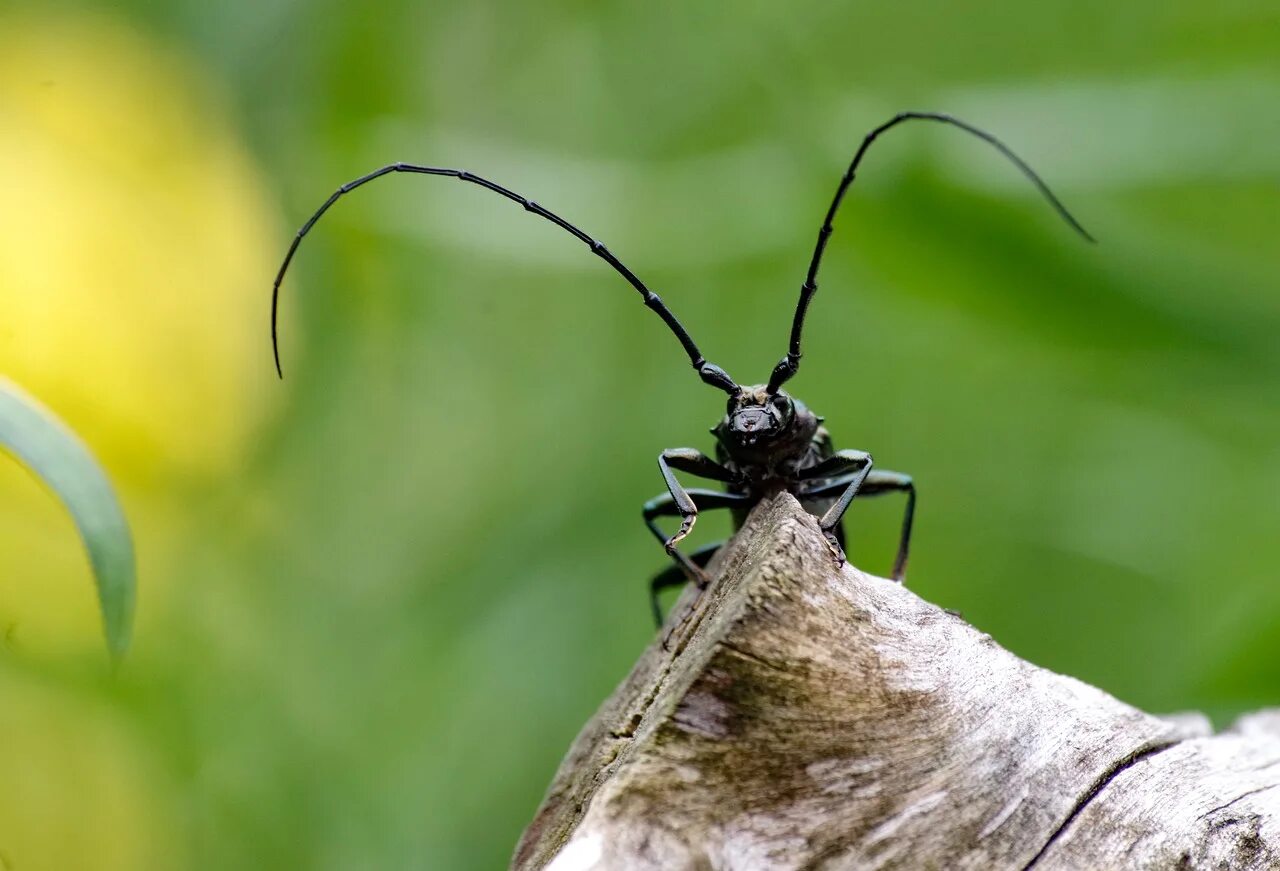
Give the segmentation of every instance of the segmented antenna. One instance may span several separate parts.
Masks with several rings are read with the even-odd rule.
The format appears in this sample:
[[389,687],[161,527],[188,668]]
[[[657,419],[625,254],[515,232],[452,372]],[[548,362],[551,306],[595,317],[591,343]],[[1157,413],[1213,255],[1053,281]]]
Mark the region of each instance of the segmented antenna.
[[600,242],[544,207],[502,186],[467,171],[403,163],[395,163],[376,170],[341,186],[321,205],[296,234],[276,276],[272,291],[271,330],[274,357],[278,375],[283,378],[278,345],[277,315],[279,292],[284,276],[302,240],[326,211],[344,195],[373,180],[392,173],[411,173],[435,176],[448,176],[483,187],[521,205],[524,209],[553,223],[577,238],[621,275],[641,294],[644,304],[658,315],[680,342],[703,381],[733,395],[739,388],[722,368],[707,362],[684,327],[658,296],[647,288],[644,283]]
[[817,274],[828,239],[833,231],[833,220],[847,190],[853,182],[857,168],[872,143],[883,133],[903,122],[914,120],[936,121],[959,128],[987,142],[1013,163],[1030,180],[1063,220],[1090,243],[1096,241],[1071,214],[1033,169],[1007,146],[993,135],[950,115],[940,113],[911,111],[900,113],[871,131],[863,140],[840,182],[820,230],[805,281],[802,285],[792,327],[788,352],[774,368],[768,386],[768,392],[775,392],[798,371],[801,354],[801,337],[808,305],[817,289]]

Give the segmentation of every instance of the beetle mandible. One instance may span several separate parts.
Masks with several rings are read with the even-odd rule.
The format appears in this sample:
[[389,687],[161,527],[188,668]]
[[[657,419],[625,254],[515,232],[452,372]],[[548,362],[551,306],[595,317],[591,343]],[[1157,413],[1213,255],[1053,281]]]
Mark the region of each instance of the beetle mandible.
[[[692,530],[700,509],[731,509],[736,530],[752,506],[768,495],[784,490],[795,496],[810,513],[815,514],[836,562],[844,563],[842,518],[855,497],[894,492],[907,494],[897,552],[891,574],[893,581],[904,580],[909,552],[916,497],[914,482],[908,474],[874,469],[871,454],[858,450],[836,450],[822,419],[782,388],[799,371],[803,326],[808,307],[816,291],[818,271],[839,208],[869,147],[883,132],[911,120],[933,121],[959,128],[994,147],[1023,173],[1057,212],[1083,239],[1094,241],[1032,168],[996,137],[956,117],[941,112],[901,112],[866,134],[841,179],[821,226],[793,318],[788,351],[775,366],[767,383],[741,387],[723,368],[708,361],[669,307],[601,242],[539,204],[489,180],[463,170],[402,163],[387,165],[339,187],[298,230],[275,277],[272,290],[271,333],[277,373],[282,376],[277,338],[277,305],[281,283],[302,239],[337,199],[373,180],[396,172],[451,177],[491,190],[575,236],[628,281],[675,335],[702,381],[728,394],[726,414],[711,431],[717,440],[715,458],[692,448],[666,449],[657,458],[667,491],[643,505],[644,521],[675,563],[652,580],[650,597],[656,621],[663,621],[657,597],[661,589],[691,581],[704,589],[708,583],[705,566],[721,542],[686,555],[677,546]],[[678,471],[725,484],[724,491],[685,488],[674,474]],[[680,517],[680,527],[668,537],[656,522],[661,517]]]

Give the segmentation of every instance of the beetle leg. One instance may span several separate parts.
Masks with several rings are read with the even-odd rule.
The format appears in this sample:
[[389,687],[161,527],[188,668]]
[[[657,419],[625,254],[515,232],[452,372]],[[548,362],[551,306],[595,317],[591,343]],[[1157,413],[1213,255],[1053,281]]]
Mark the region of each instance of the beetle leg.
[[856,473],[871,465],[871,455],[866,452],[846,449],[838,451],[812,466],[800,469],[795,477],[799,480],[825,479],[848,473]]
[[[650,598],[655,624],[660,629],[664,621],[659,598],[661,591],[673,587],[685,585],[689,580],[680,565],[671,565],[655,576],[650,583]],[[689,560],[703,570],[725,542],[721,541],[700,547],[689,554]]]
[[[901,529],[899,544],[892,571],[891,578],[900,583],[904,581],[910,546],[916,500],[916,489],[911,476],[899,472],[874,470],[867,474],[857,495],[861,497],[873,496],[889,492],[906,492],[907,498]],[[821,498],[839,492],[851,483],[854,476],[846,476],[823,486],[799,492],[796,497],[803,499]]]
[[681,470],[700,477],[728,482],[734,480],[734,474],[711,458],[694,449],[689,448],[665,449],[659,456],[658,463],[666,484],[681,517],[681,525],[676,533],[663,542],[669,554],[678,559],[676,545],[692,531],[697,516],[697,507],[685,489],[675,477],[674,470]]
[[[700,591],[709,585],[709,579],[704,570],[675,546],[676,537],[666,538],[654,519],[661,516],[679,516],[685,518],[685,510],[674,492],[656,497],[645,504],[643,513],[647,526],[664,545],[684,575],[695,583]],[[752,500],[748,496],[709,490],[686,490],[670,475],[665,463],[663,463],[664,472],[668,472],[668,479],[679,492],[688,506],[693,506],[692,496],[696,496],[706,509],[727,508],[741,508],[751,504]],[[680,620],[676,622],[662,639],[663,650],[669,649],[671,639],[686,623],[696,604],[695,598]],[[692,508],[695,515],[697,508]]]
[[[670,480],[679,492],[678,496],[673,492],[661,495],[646,502],[643,508],[643,515],[646,525],[681,569],[685,577],[703,586],[707,585],[708,579],[702,569],[681,552],[676,545],[692,527],[697,510],[692,497],[696,497],[706,509],[742,507],[751,502],[747,496],[700,489],[685,490],[671,475]],[[681,530],[669,538],[657,524],[656,517],[680,516],[682,520]]]
[[801,471],[798,476],[802,479],[820,478],[844,472],[851,472],[841,495],[819,520],[819,525],[838,564],[845,563],[845,556],[835,530],[839,528],[840,521],[871,469],[873,461],[869,453],[853,450],[841,450],[817,464]]

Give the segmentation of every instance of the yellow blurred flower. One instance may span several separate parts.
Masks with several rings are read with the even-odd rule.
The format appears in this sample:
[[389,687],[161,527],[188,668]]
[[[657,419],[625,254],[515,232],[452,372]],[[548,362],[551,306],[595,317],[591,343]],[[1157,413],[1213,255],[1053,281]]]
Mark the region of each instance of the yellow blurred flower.
[[[259,424],[263,389],[272,379],[266,305],[279,242],[258,172],[223,107],[181,55],[121,23],[99,16],[64,17],[53,13],[43,18],[0,15],[0,370],[52,408],[86,440],[116,483],[133,520],[143,572],[139,603],[147,609],[147,566],[155,570],[167,526],[182,523],[164,494],[189,481],[209,481],[235,467]],[[72,526],[51,499],[9,467],[0,469],[0,624],[20,618],[23,643],[32,635],[75,633],[86,645],[100,644],[91,581]]]
[[91,442],[117,474],[145,484],[176,473],[220,470],[241,448],[255,416],[245,402],[255,373],[265,372],[266,287],[278,253],[260,179],[222,109],[177,56],[128,29],[99,20],[0,20],[0,259],[0,369],[50,405]]

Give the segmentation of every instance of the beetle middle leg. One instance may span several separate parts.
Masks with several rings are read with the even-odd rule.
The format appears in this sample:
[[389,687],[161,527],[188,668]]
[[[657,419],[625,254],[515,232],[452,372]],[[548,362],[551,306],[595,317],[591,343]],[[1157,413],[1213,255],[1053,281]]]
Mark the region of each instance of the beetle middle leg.
[[[857,495],[865,497],[878,495],[889,492],[906,492],[907,498],[901,529],[899,544],[891,575],[892,580],[900,583],[904,581],[909,554],[916,500],[916,488],[910,475],[891,471],[874,470],[867,474]],[[840,492],[851,483],[853,476],[847,476],[816,488],[798,493],[797,497],[803,499],[819,498]]]
[[[679,499],[675,492],[659,495],[645,504],[643,512],[646,525],[662,543],[684,577],[694,582],[699,590],[706,589],[710,580],[697,560],[702,551],[696,552],[692,558],[681,552],[675,545],[681,536],[666,537],[656,522],[656,518],[666,516],[682,516],[682,531],[686,533],[692,523],[685,524],[690,510],[696,516],[697,509],[691,499],[696,496],[704,509],[729,508],[743,508],[751,504],[751,499],[745,495],[698,489],[686,490],[674,479],[666,465],[660,461],[669,480],[679,492]],[[668,583],[658,584],[665,576],[660,576],[651,583],[651,602],[660,628],[662,624],[660,607],[657,598],[658,591]],[[692,605],[682,618],[671,628],[662,640],[663,650],[668,649],[670,640],[685,623],[692,612]]]
[[[683,586],[688,583],[689,579],[679,564],[672,564],[653,577],[650,583],[650,601],[656,626],[661,629],[664,620],[659,597],[662,591],[669,588]],[[689,558],[699,569],[704,569],[719,550],[726,542],[718,541],[698,548],[689,554]]]

